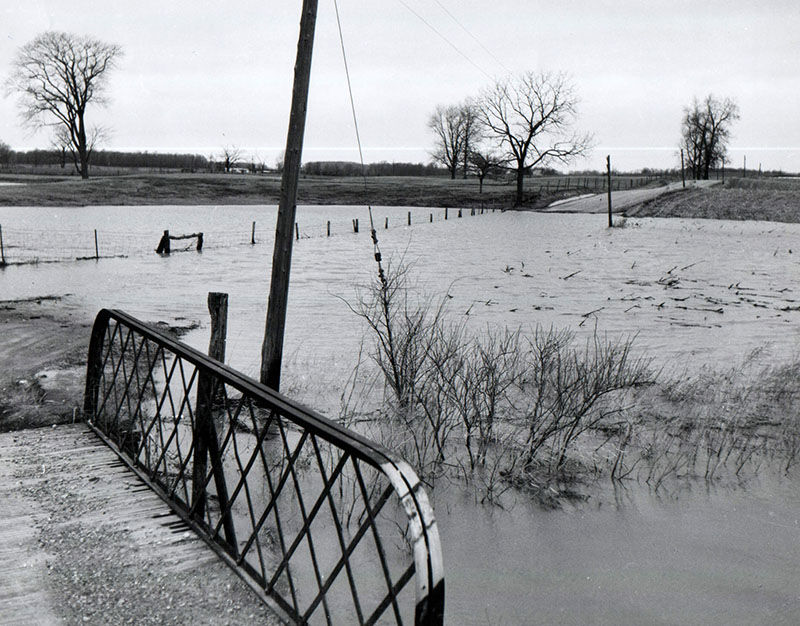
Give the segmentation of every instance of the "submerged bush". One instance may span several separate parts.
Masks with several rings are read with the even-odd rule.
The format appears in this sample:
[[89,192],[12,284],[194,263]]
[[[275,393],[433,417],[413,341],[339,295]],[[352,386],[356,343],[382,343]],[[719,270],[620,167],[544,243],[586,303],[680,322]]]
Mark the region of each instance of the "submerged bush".
[[420,474],[431,480],[451,470],[478,484],[487,499],[505,490],[501,483],[531,483],[523,474],[558,476],[574,458],[580,439],[621,413],[626,392],[654,380],[647,359],[631,357],[632,339],[614,342],[595,333],[583,347],[570,331],[540,328],[510,330],[489,328],[472,333],[463,321],[454,321],[445,314],[447,297],[436,303],[410,290],[405,267],[400,267],[361,291],[351,309],[365,320],[373,341],[372,357],[382,376],[387,394],[374,437],[412,462]]

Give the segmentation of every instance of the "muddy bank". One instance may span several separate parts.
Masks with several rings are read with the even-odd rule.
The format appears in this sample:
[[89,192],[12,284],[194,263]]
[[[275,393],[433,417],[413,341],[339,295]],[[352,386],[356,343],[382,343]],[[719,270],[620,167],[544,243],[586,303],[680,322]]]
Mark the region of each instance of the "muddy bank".
[[[68,295],[6,300],[0,300],[0,428],[0,432],[73,422],[81,417],[85,380],[86,361],[93,317],[73,304]],[[178,338],[187,332],[198,327],[199,323],[188,321],[180,327],[163,322],[153,323],[157,328]]]
[[0,301],[0,363],[4,364],[0,372],[0,431],[70,422],[77,416],[82,403],[85,363],[92,323],[84,314],[64,307],[61,298],[52,296],[32,299]]

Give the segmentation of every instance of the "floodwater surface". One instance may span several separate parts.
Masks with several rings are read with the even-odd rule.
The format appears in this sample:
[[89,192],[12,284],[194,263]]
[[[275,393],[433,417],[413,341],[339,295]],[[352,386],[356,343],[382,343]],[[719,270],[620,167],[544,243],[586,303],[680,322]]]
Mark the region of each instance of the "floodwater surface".
[[[488,326],[571,328],[581,340],[597,332],[616,338],[634,336],[636,349],[672,372],[732,366],[759,348],[764,363],[784,363],[800,354],[800,224],[672,219],[630,219],[624,228],[607,229],[604,216],[500,212],[459,218],[451,208],[447,222],[441,209],[375,209],[374,218],[384,259],[394,265],[403,258],[422,293],[446,300],[448,314],[480,332]],[[554,511],[541,510],[519,494],[507,510],[477,504],[457,486],[439,481],[433,495],[445,556],[448,624],[795,624],[800,613],[800,500],[796,479],[765,474],[744,487],[697,488],[659,499],[637,484],[622,494],[599,486],[587,502]],[[73,257],[95,255],[93,231],[97,229],[100,255],[126,254],[119,258],[11,266],[0,271],[0,300],[61,294],[64,306],[90,318],[101,307],[120,308],[143,320],[202,326],[185,337],[188,343],[205,350],[208,340],[206,292],[230,293],[228,363],[257,378],[268,295],[275,207],[242,207],[105,207],[54,209],[0,208],[7,262],[15,262],[15,237],[40,248],[36,254],[43,260],[57,248],[69,249]],[[285,346],[284,390],[325,414],[337,416],[344,384],[356,361],[365,330],[347,304],[357,302],[357,286],[373,280],[376,270],[365,207],[298,207],[299,240],[295,242]],[[203,231],[207,248],[160,257],[153,252],[164,228],[175,234]],[[256,245],[251,245],[252,221],[257,221]],[[352,220],[358,218],[361,232],[353,234]]]

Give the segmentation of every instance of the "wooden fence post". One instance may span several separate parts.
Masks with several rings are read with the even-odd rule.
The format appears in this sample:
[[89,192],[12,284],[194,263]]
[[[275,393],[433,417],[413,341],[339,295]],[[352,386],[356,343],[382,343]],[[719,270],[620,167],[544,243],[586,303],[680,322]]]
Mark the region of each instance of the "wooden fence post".
[[[206,478],[209,458],[212,465],[212,471],[221,513],[223,517],[223,526],[226,540],[231,546],[236,547],[236,537],[232,519],[228,505],[228,494],[212,410],[215,398],[222,392],[217,378],[209,372],[200,368],[197,385],[197,403],[195,415],[193,470],[192,479],[192,503],[191,510],[196,519],[204,519],[206,503]],[[228,294],[212,292],[208,294],[208,306],[211,317],[211,335],[209,345],[209,356],[220,361],[225,361],[225,337],[227,326],[227,314]]]
[[163,254],[170,255],[170,239],[169,230],[164,230],[162,237],[160,241],[156,250],[157,254]]
[[99,255],[98,238],[97,231],[98,230],[94,229],[94,234],[95,252],[95,256],[96,260],[99,260]]
[[255,221],[252,222],[251,237],[251,245],[253,245],[257,242],[255,240],[255,236],[256,222]]
[[448,209],[449,208],[445,207],[444,219],[447,220],[448,218]]
[[359,231],[359,223],[358,218],[356,218],[352,220],[353,225],[353,229],[354,233],[358,233]]
[[295,221],[295,230],[296,240],[299,240],[299,226]]
[[607,157],[607,166],[608,188],[608,227],[611,228],[613,224],[612,219],[612,186],[611,169],[610,154]]
[[327,237],[330,237],[331,235],[331,223],[329,219],[327,222]]
[[4,248],[2,232],[2,227],[0,224],[0,265],[6,265],[5,257],[4,254]]
[[411,226],[412,224],[412,218],[410,210],[407,215],[407,220],[408,226]]

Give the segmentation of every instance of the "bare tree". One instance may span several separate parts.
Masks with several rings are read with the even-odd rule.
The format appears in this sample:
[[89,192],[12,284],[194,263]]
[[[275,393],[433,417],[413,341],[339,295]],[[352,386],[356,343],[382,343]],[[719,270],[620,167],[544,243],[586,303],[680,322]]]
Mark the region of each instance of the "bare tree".
[[575,122],[578,99],[565,74],[527,72],[516,78],[501,80],[482,92],[479,102],[478,114],[485,135],[496,140],[509,163],[513,164],[516,174],[516,186],[515,205],[522,204],[524,199],[523,188],[524,175],[527,170],[557,162],[565,164],[582,155],[590,148],[592,139],[589,134],[579,134],[571,129]]
[[56,128],[56,141],[71,152],[76,169],[82,178],[89,178],[89,161],[95,144],[102,134],[101,129],[87,127],[85,116],[90,101],[105,105],[104,92],[109,70],[113,69],[122,52],[120,47],[87,37],[53,31],[42,34],[18,50],[12,65],[12,72],[5,84],[8,93],[18,93],[23,123],[37,130],[43,127]]
[[478,177],[479,183],[479,193],[482,193],[483,183],[486,176],[495,171],[498,171],[506,165],[507,161],[500,155],[486,150],[476,149],[470,151],[468,157],[469,168]]
[[436,135],[436,146],[431,155],[435,162],[441,163],[450,171],[451,179],[455,179],[459,167],[463,166],[466,174],[468,147],[474,139],[477,129],[475,107],[468,102],[460,105],[446,106],[437,106],[434,112],[429,118],[428,127]]
[[730,138],[730,128],[733,122],[739,119],[739,112],[737,104],[729,98],[720,100],[709,94],[701,103],[695,98],[691,106],[685,108],[682,123],[682,131],[681,146],[684,150],[694,179],[708,180],[710,169],[725,161],[727,154],[727,144]]
[[470,168],[470,156],[474,145],[476,145],[481,138],[477,107],[472,100],[468,100],[461,105],[463,121],[463,135],[464,139],[463,154],[463,178],[466,179]]
[[231,170],[242,157],[242,151],[235,146],[226,146],[223,150],[224,171],[229,174]]

